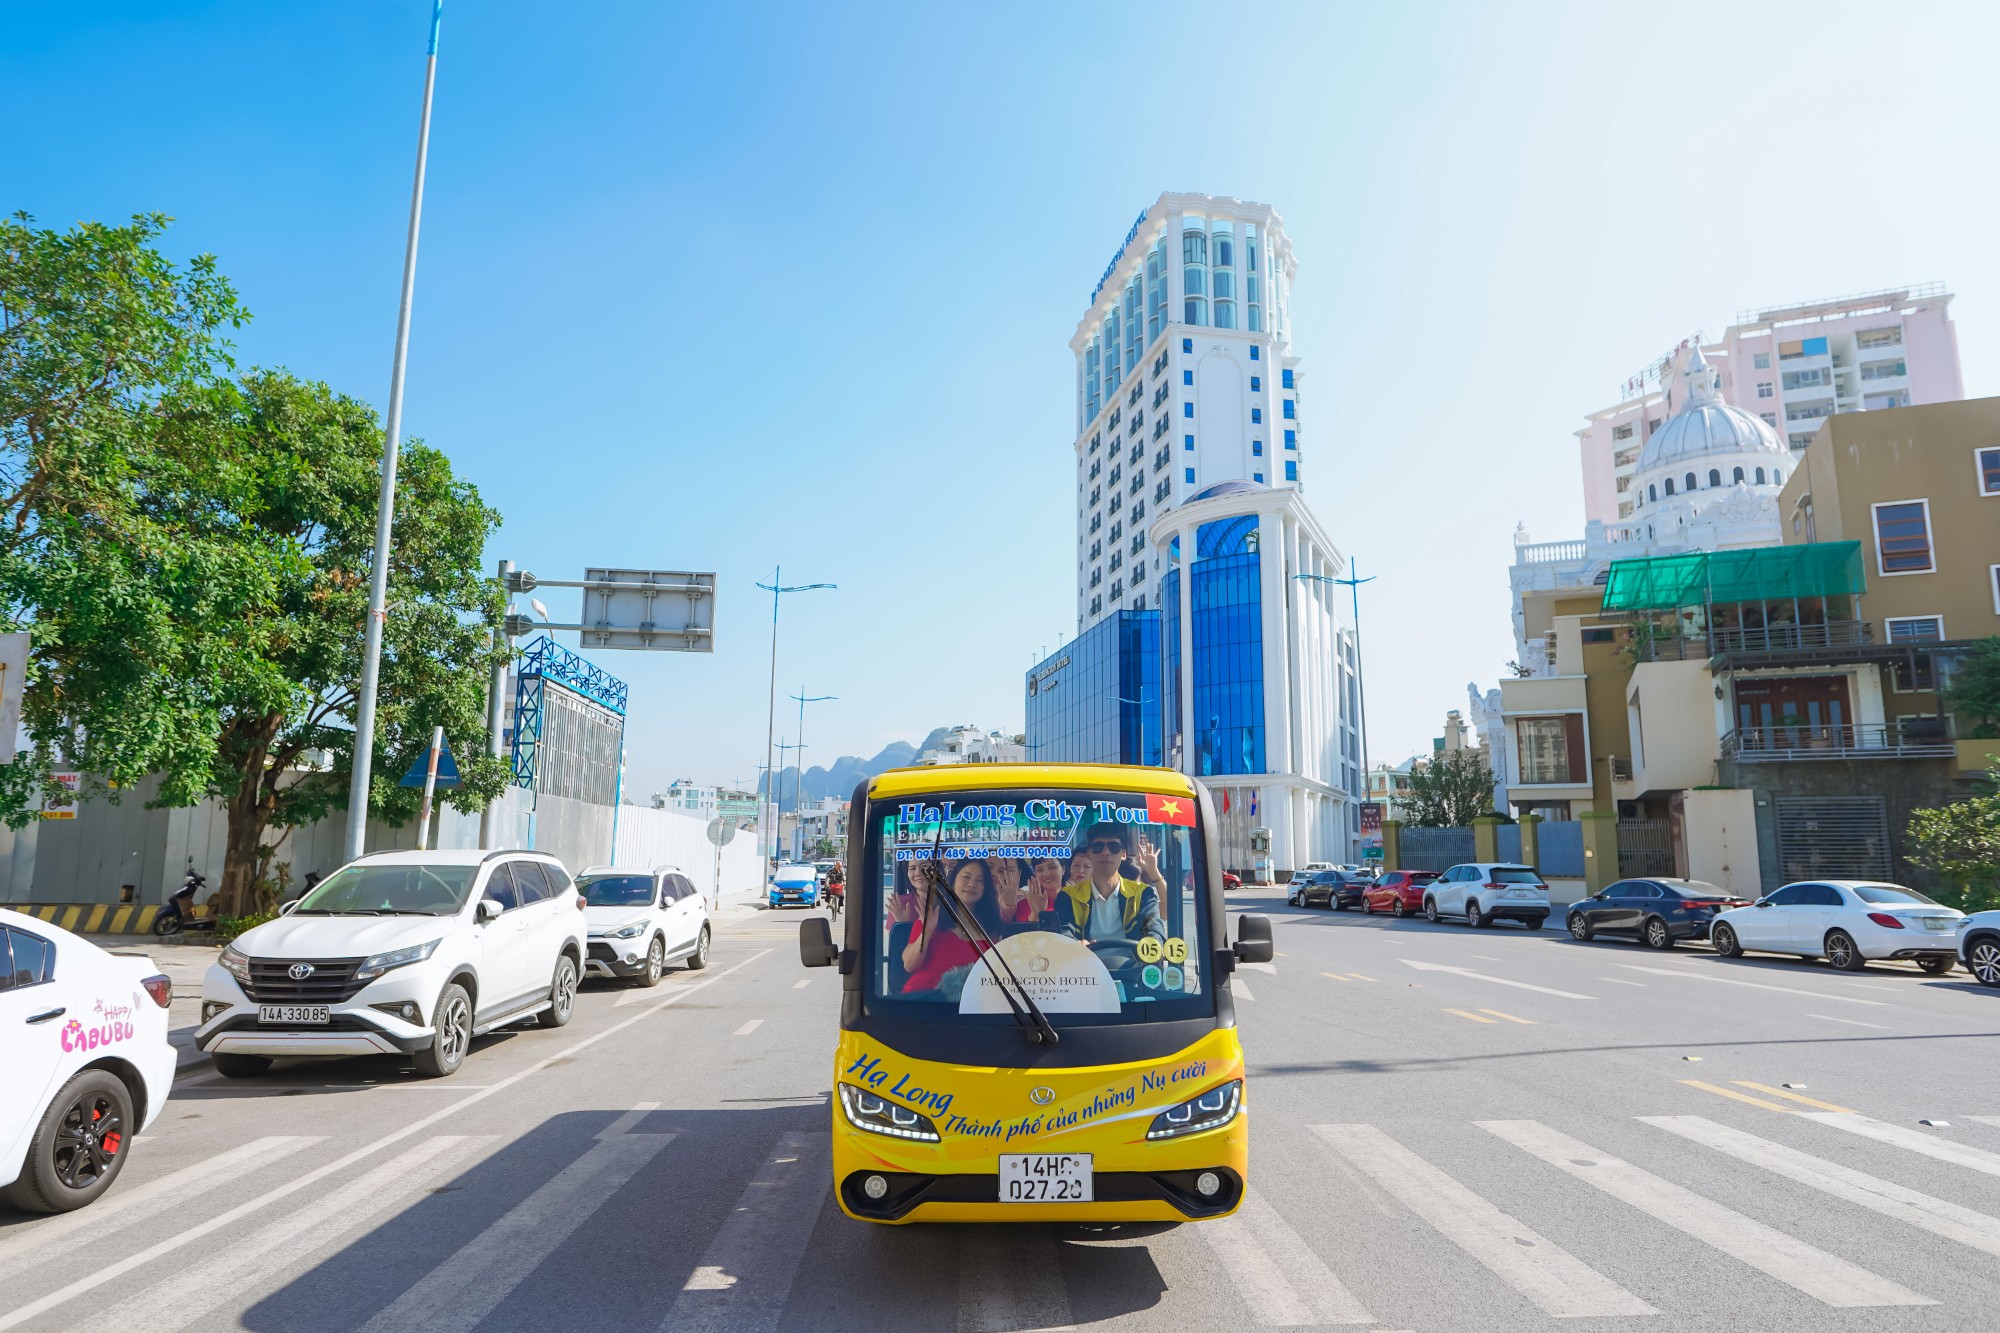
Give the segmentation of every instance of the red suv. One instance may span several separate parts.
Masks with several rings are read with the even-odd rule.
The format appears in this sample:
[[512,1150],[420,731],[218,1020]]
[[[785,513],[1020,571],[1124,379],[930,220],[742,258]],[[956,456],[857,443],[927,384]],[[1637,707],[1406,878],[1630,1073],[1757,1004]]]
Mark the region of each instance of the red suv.
[[1364,913],[1371,914],[1380,911],[1387,911],[1400,918],[1412,916],[1422,910],[1424,887],[1438,878],[1437,872],[1397,870],[1384,873],[1363,896]]

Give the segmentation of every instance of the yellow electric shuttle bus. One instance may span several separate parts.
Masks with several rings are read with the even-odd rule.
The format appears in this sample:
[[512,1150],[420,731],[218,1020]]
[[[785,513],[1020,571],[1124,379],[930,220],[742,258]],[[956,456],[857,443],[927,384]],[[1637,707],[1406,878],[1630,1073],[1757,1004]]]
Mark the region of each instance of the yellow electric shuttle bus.
[[838,944],[823,917],[802,922],[801,959],[808,966],[839,966],[843,994],[832,1098],[834,1192],[847,1215],[874,1222],[1031,1220],[1176,1221],[1223,1217],[1242,1201],[1247,1163],[1245,1073],[1229,986],[1235,965],[1271,958],[1270,922],[1244,915],[1229,945],[1213,812],[1205,789],[1178,772],[1155,768],[1051,764],[997,764],[891,770],[857,788],[849,815],[848,909]]

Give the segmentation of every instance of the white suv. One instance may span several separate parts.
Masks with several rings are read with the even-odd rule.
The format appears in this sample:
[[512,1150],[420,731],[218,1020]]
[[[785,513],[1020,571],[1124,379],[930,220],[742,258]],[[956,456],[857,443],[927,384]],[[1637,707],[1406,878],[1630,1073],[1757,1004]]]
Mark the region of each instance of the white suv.
[[206,974],[196,1044],[226,1077],[249,1077],[267,1070],[274,1057],[407,1053],[425,1076],[446,1076],[460,1067],[474,1035],[531,1017],[549,1029],[569,1022],[585,955],[585,902],[556,858],[533,851],[377,852],[343,866],[273,920],[236,937]]
[[642,987],[657,987],[668,964],[684,960],[691,971],[705,968],[712,933],[702,897],[690,880],[675,867],[662,865],[649,870],[604,866],[587,869],[578,877],[577,886],[586,901],[585,915],[588,929],[587,974],[632,980]]
[[1462,916],[1468,925],[1482,929],[1501,919],[1515,919],[1531,930],[1540,930],[1551,910],[1547,884],[1533,867],[1512,863],[1466,863],[1452,867],[1425,887],[1424,914],[1432,924],[1447,916]]

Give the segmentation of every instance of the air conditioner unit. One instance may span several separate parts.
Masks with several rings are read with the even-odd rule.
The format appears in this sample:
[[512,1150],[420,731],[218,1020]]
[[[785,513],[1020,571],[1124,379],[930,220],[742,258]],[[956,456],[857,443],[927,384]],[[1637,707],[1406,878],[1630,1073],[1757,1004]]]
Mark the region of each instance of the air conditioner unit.
[[1641,808],[1639,803],[1635,801],[1618,801],[1617,806],[1618,818],[1622,820],[1635,820],[1641,818]]

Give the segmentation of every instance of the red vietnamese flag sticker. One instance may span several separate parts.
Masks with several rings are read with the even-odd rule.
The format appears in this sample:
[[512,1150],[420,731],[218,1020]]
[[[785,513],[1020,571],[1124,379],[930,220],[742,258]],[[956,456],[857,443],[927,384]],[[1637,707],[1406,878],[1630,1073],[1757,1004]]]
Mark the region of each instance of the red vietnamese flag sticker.
[[1195,825],[1195,802],[1191,796],[1167,796],[1149,793],[1146,797],[1149,822],[1190,826]]

